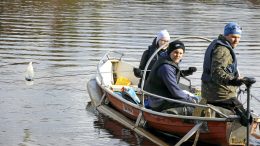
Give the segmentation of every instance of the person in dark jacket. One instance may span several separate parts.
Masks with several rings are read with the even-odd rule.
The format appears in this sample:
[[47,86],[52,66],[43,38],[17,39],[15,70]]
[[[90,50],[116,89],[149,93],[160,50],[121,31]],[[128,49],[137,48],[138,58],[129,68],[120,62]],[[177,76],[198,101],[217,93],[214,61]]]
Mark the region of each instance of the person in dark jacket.
[[[136,77],[141,78],[139,82],[138,87],[141,87],[143,72],[147,63],[149,59],[155,51],[159,48],[164,45],[166,46],[160,50],[154,57],[151,61],[147,69],[145,80],[147,80],[148,77],[151,69],[154,64],[158,59],[161,56],[167,56],[167,47],[169,46],[164,44],[168,43],[170,40],[170,36],[167,30],[161,30],[154,39],[152,45],[149,46],[148,49],[143,52],[139,67],[140,68],[134,68],[134,70],[133,70]],[[181,76],[186,76],[190,75],[197,70],[196,67],[189,67],[189,69],[187,70],[182,70],[181,72]]]
[[[174,41],[169,44],[169,48],[167,50],[167,55],[163,57],[160,57],[153,66],[151,70],[150,74],[145,84],[144,90],[154,94],[166,97],[166,98],[175,99],[188,102],[194,103],[198,100],[197,97],[190,96],[190,95],[186,93],[180,88],[178,84],[180,76],[180,69],[178,65],[182,58],[185,51],[185,47],[183,43],[182,42],[177,40],[178,41]],[[177,107],[181,105],[162,99],[161,99],[154,97],[149,96],[148,99],[148,106],[152,109],[156,111],[162,111],[167,109]]]
[[233,111],[241,116],[241,124],[247,125],[247,121],[246,112],[242,105],[236,97],[237,95],[237,91],[238,87],[242,85],[242,81],[243,79],[239,74],[237,67],[237,60],[236,55],[234,51],[235,47],[239,44],[242,32],[242,28],[238,24],[234,22],[229,22],[224,28],[224,35],[219,35],[218,38],[213,41],[208,47],[205,53],[203,67],[203,71],[201,79],[202,81],[201,91],[202,93],[202,97],[206,99],[208,103],[213,105],[222,107]]
[[[139,66],[139,68],[134,68],[134,73],[136,77],[141,78],[142,78],[143,74],[143,72],[147,63],[149,59],[155,51],[159,48],[164,45],[165,47],[159,51],[156,55],[152,60],[148,67],[146,75],[146,79],[147,79],[149,75],[149,71],[150,71],[154,63],[158,60],[159,56],[163,56],[165,53],[168,46],[164,44],[168,43],[170,40],[170,36],[167,30],[161,30],[154,39],[152,43],[152,45],[148,46],[148,49],[143,52],[141,60]],[[140,79],[140,81],[138,85],[140,88],[141,84],[141,80],[143,79]]]

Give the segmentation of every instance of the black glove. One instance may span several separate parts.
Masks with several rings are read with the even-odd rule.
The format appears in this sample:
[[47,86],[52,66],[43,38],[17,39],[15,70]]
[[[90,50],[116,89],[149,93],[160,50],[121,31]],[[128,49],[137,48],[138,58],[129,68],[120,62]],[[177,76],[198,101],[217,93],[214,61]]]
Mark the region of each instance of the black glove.
[[230,85],[237,86],[241,86],[243,84],[243,80],[241,79],[235,78],[233,79],[228,81],[229,86]]
[[142,78],[143,72],[140,70],[142,69],[136,68],[134,66],[133,71],[135,76],[139,78]]
[[197,68],[195,67],[189,67],[188,71],[192,73],[197,71]]
[[189,67],[188,70],[181,70],[181,72],[182,76],[186,76],[190,75],[194,74],[192,73],[197,71],[197,68],[195,67]]

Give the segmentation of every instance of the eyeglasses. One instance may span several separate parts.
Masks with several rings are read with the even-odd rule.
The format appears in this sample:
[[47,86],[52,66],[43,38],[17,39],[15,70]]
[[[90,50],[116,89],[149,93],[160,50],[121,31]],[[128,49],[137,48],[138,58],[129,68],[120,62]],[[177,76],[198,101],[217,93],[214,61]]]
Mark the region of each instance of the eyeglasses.
[[163,43],[166,43],[170,41],[168,40],[161,40],[163,39],[159,40]]

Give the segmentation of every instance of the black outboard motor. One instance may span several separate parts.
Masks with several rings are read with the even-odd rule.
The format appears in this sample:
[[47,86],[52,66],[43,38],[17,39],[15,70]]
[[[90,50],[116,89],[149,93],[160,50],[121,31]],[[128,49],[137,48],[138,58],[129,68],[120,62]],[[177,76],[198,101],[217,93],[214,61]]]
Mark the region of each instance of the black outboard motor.
[[242,79],[244,84],[245,84],[247,89],[246,88],[247,92],[247,118],[248,122],[247,127],[247,146],[249,146],[249,142],[250,126],[249,122],[250,120],[250,115],[251,117],[250,112],[250,89],[253,83],[254,84],[256,81],[257,80],[253,77],[245,77]]

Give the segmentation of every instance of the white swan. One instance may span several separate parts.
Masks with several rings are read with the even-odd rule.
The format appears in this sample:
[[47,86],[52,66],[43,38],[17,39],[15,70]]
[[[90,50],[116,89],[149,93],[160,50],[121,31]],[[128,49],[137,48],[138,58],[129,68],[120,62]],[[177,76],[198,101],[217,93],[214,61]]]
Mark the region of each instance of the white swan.
[[32,64],[32,62],[30,62],[28,66],[26,71],[25,78],[27,81],[33,81],[34,75],[34,70]]

